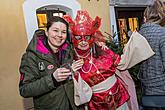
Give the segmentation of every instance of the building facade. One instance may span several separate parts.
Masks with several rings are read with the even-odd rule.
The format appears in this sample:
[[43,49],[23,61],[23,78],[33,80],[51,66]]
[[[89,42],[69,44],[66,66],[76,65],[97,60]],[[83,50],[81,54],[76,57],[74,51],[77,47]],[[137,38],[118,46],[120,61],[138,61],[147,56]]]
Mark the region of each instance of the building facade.
[[118,38],[118,42],[123,46],[127,43],[132,32],[136,30],[138,31],[141,26],[143,22],[143,13],[147,5],[151,4],[152,0],[110,0],[110,12],[111,30],[112,34],[115,35],[116,38]]

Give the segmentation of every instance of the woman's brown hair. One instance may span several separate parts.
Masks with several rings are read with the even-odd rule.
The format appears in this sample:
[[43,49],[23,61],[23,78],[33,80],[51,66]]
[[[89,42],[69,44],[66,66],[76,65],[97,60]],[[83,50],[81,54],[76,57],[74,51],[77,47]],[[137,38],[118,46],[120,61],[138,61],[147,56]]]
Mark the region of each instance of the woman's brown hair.
[[162,26],[165,26],[165,2],[162,1],[164,0],[154,0],[153,4],[147,7],[144,12],[144,17],[146,18],[146,22],[153,22]]

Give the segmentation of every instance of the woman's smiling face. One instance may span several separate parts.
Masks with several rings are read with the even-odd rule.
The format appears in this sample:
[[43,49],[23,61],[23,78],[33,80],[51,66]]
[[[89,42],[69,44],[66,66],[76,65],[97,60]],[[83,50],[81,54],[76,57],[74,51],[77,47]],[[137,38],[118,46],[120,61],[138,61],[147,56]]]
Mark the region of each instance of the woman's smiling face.
[[59,48],[57,47],[59,47],[64,43],[67,37],[67,28],[66,24],[65,24],[61,22],[54,22],[51,26],[46,32],[46,34],[48,38],[48,42],[51,46]]

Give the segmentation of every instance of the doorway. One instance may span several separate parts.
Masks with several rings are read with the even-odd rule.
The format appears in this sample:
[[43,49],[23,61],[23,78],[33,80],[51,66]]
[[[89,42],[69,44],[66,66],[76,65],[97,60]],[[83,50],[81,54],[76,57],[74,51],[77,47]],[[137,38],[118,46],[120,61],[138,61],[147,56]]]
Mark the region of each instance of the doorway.
[[131,33],[136,30],[137,31],[139,30],[143,22],[143,13],[146,7],[115,7],[116,19],[118,33],[120,45],[124,47],[128,41],[130,36],[131,36]]
[[[36,11],[42,10],[41,8],[43,8],[43,10],[46,8],[48,8],[45,10],[58,10],[58,9],[63,11],[67,13],[66,14],[70,15],[74,18],[75,18],[77,11],[81,9],[80,3],[76,0],[72,0],[72,3],[68,2],[65,1],[67,0],[43,0],[39,2],[37,1],[39,0],[25,0],[23,3],[23,11],[25,24],[28,40],[28,44],[32,38],[35,31],[36,30],[40,27],[42,28],[42,27],[44,28],[46,21],[46,20],[49,15],[48,16],[44,15],[42,15],[42,11],[39,19],[43,19],[40,21],[42,22],[38,21],[37,14],[36,16],[37,12]],[[53,9],[56,7],[57,9]],[[49,7],[46,7],[47,5]],[[40,24],[37,23],[39,22]]]
[[[67,13],[63,10],[62,10],[56,6],[54,5],[50,5],[52,6],[45,6],[38,9],[36,11],[37,20],[38,24],[38,28],[41,29],[46,30],[46,25],[48,20],[54,16],[60,16],[61,17]],[[66,11],[66,6],[65,9]],[[68,8],[67,10],[69,10]],[[52,7],[54,8],[51,8]],[[71,13],[71,10],[70,11]]]

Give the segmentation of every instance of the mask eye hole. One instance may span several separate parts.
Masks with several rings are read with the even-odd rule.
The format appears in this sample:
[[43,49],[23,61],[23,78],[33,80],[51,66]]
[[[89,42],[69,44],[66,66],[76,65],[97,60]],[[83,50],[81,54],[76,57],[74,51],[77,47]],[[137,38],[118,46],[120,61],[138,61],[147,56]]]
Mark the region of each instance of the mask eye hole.
[[75,36],[74,36],[76,40],[80,40],[82,37],[83,36],[79,36],[77,35]]
[[90,40],[92,38],[90,37],[92,36],[89,35],[85,36],[86,41],[87,40]]

